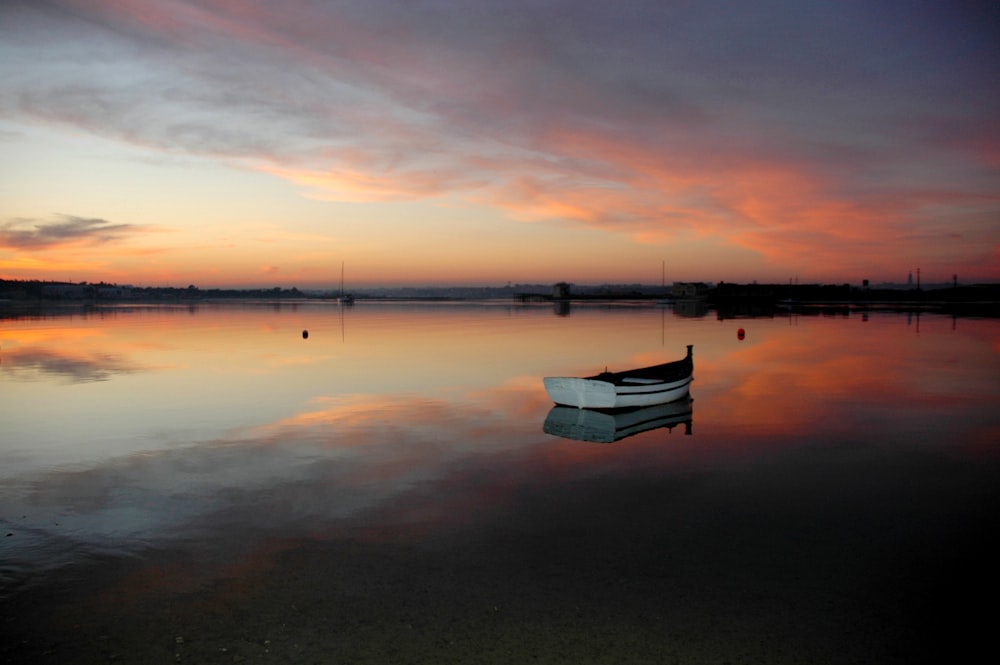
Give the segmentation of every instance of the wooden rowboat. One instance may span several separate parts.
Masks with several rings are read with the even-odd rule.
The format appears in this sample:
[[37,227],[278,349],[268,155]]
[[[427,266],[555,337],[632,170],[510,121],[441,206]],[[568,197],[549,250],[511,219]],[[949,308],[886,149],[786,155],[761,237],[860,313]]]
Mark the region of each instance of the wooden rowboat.
[[556,404],[589,409],[615,409],[640,407],[672,402],[687,396],[693,377],[693,345],[688,345],[686,357],[678,361],[620,372],[604,372],[594,376],[582,378],[568,377],[545,377],[543,381],[548,395]]

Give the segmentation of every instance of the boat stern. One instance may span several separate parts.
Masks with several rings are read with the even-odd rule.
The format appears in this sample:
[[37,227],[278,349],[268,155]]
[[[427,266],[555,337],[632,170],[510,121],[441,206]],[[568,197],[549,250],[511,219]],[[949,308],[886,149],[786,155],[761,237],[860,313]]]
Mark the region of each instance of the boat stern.
[[544,377],[543,382],[549,397],[557,404],[581,408],[590,408],[595,409],[615,407],[617,398],[614,384],[598,380],[568,377]]

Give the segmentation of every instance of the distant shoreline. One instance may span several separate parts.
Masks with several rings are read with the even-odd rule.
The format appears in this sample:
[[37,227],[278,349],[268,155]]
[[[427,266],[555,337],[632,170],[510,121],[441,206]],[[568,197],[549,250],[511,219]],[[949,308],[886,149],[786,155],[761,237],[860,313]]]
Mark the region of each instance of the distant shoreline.
[[732,283],[677,282],[659,285],[637,284],[521,284],[496,287],[476,286],[375,287],[344,293],[331,289],[267,288],[219,288],[139,286],[98,283],[0,279],[0,301],[147,302],[225,300],[335,300],[342,295],[364,300],[501,300],[508,299],[524,301],[598,300],[703,300],[718,302],[730,300],[869,303],[874,302],[1000,302],[1000,284],[931,284],[923,286],[883,284],[879,285],[824,284]]
[[523,307],[552,306],[567,312],[574,306],[588,307],[607,305],[668,308],[683,316],[706,316],[713,312],[720,318],[757,318],[796,314],[807,315],[824,315],[872,312],[927,313],[980,317],[1000,317],[1000,287],[987,287],[981,293],[940,291],[867,292],[864,297],[836,298],[779,298],[761,295],[731,295],[712,293],[696,298],[667,298],[650,295],[581,294],[560,298],[538,294],[527,299],[510,297],[465,297],[454,295],[428,296],[382,296],[354,295],[354,304],[341,304],[336,297],[307,295],[270,297],[257,295],[221,296],[200,295],[139,297],[111,299],[4,297],[0,293],[0,318],[128,310],[132,308],[177,308],[243,306],[254,307],[262,306],[277,307],[324,306],[350,308],[358,305],[404,303],[450,304],[477,303]]
[[[552,285],[510,285],[503,287],[408,287],[367,289],[344,295],[333,291],[309,292],[297,288],[233,289],[123,286],[118,284],[0,280],[0,319],[120,310],[130,307],[184,307],[236,305],[253,306],[290,306],[327,305],[350,308],[356,303],[497,303],[524,307],[551,306],[557,315],[568,315],[574,306],[652,306],[672,309],[680,317],[702,317],[713,313],[720,319],[773,317],[787,315],[832,315],[880,311],[937,314],[971,317],[1000,317],[1000,284],[886,287],[814,284],[675,283],[654,286],[637,284],[588,286],[559,283]],[[339,296],[350,295],[349,302],[340,303]]]

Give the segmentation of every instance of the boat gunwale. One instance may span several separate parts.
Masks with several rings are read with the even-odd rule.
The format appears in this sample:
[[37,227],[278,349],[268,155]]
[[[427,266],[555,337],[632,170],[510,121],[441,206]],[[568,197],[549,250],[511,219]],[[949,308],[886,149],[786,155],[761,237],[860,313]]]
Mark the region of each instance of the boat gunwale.
[[673,380],[641,385],[619,384],[614,384],[618,395],[626,396],[639,395],[650,395],[675,390],[693,382],[693,372]]
[[[643,385],[660,388],[664,383],[675,383],[691,377],[693,373],[693,347],[689,345],[687,356],[679,360],[652,366],[617,372],[610,372],[606,371],[599,374],[582,378],[592,381],[599,381],[612,384],[617,388],[622,387],[634,388]],[[632,383],[625,383],[626,379],[650,379],[658,382],[642,384]]]

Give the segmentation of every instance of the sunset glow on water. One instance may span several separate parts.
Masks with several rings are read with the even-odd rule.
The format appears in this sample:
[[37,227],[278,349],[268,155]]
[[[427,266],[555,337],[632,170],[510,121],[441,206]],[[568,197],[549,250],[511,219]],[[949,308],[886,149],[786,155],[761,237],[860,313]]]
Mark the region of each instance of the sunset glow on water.
[[[914,579],[934,552],[971,546],[975,527],[996,506],[998,333],[996,321],[880,312],[726,320],[687,317],[651,304],[520,306],[495,303],[215,305],[109,308],[82,314],[4,320],[0,328],[3,441],[0,452],[0,516],[4,528],[3,603],[32,621],[15,626],[26,642],[7,649],[14,662],[62,644],[98,655],[110,646],[92,633],[91,620],[120,622],[112,638],[133,654],[140,636],[167,651],[185,630],[189,649],[228,648],[248,655],[293,638],[275,617],[279,594],[292,593],[304,607],[294,640],[310,640],[309,654],[386,654],[344,617],[329,625],[332,602],[391,632],[404,652],[454,656],[527,630],[540,654],[557,646],[530,624],[574,609],[591,648],[657,630],[634,654],[781,653],[838,663],[938,646],[903,604],[902,587],[921,584],[931,599],[953,598],[938,578]],[[542,431],[552,408],[540,378],[631,367],[678,358],[694,343],[695,380],[685,421],[602,444],[564,438]],[[405,606],[424,617],[424,630],[445,635],[459,608],[496,602],[507,612],[478,627],[466,623],[449,647],[392,632]],[[238,608],[262,638],[252,644],[227,643],[228,616]],[[722,622],[729,637],[709,642],[706,621]],[[698,580],[701,600],[683,611],[681,602]],[[434,560],[455,568],[459,587],[441,576]],[[120,612],[160,617],[142,629]],[[762,567],[766,550],[785,562],[777,569]],[[884,627],[863,638],[849,636],[870,623]],[[813,633],[813,642],[798,643],[785,630]],[[735,605],[736,579],[752,594]],[[501,582],[510,574],[519,581],[516,595]],[[42,602],[56,584],[65,599]],[[627,581],[605,589],[605,576]]]

